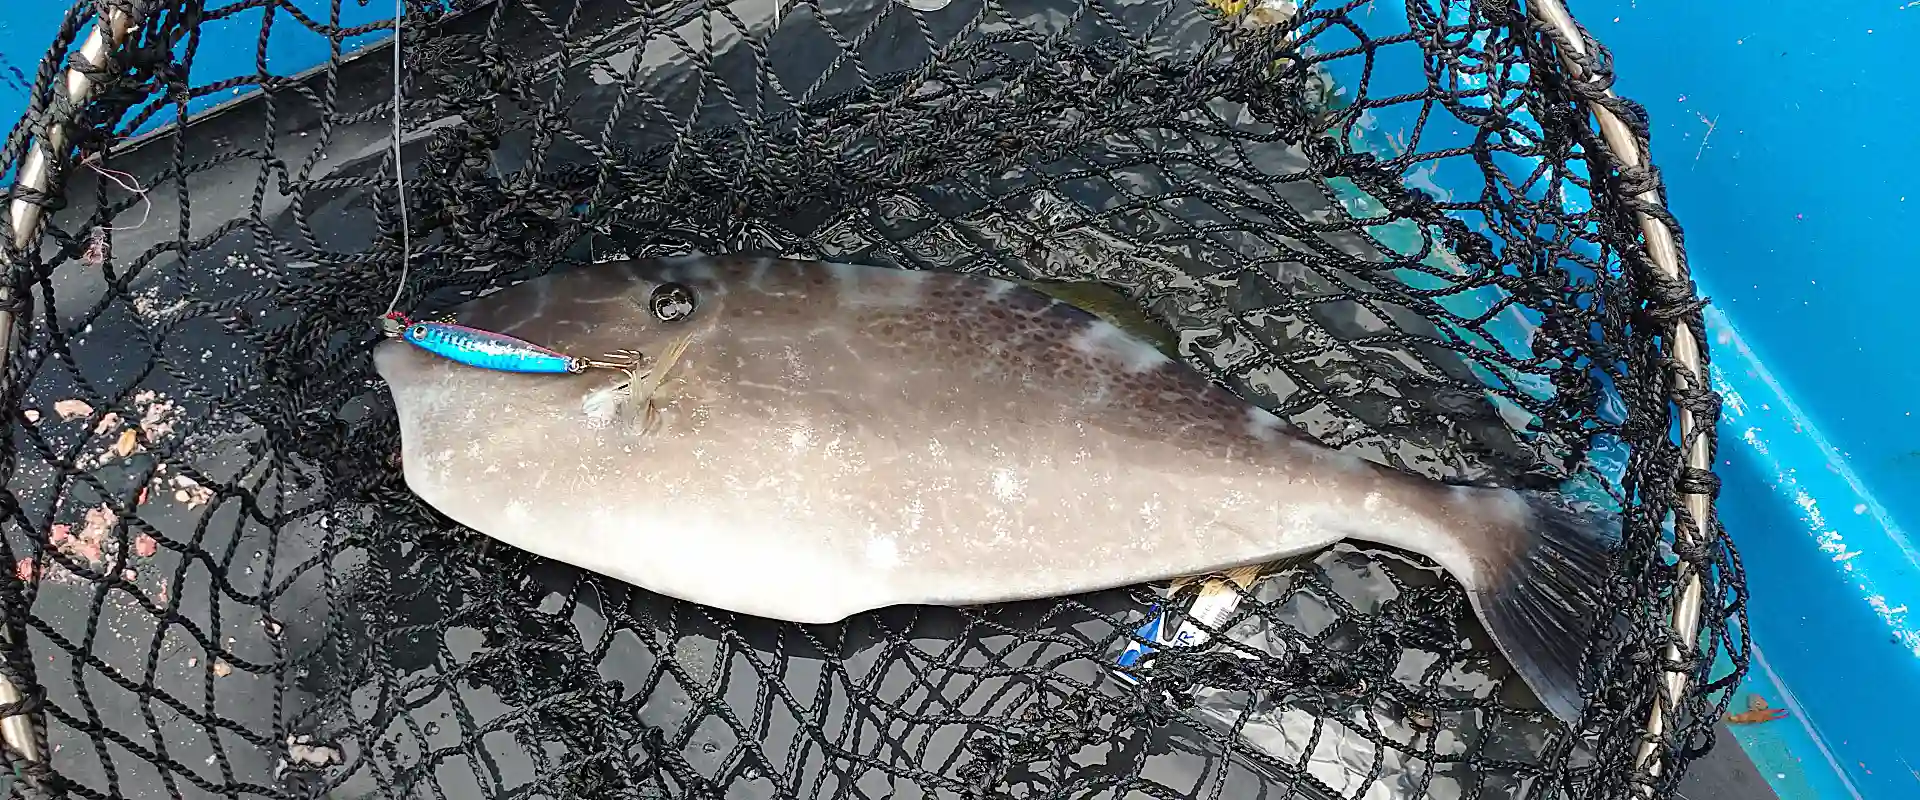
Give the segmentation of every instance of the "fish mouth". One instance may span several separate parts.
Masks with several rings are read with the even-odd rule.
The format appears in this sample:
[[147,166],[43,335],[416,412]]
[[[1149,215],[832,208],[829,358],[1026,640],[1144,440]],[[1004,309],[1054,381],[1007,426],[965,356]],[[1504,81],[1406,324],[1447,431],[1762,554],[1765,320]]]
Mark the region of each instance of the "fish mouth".
[[375,373],[390,385],[396,385],[402,382],[410,375],[418,372],[421,353],[413,346],[399,339],[386,339],[374,345],[371,356]]

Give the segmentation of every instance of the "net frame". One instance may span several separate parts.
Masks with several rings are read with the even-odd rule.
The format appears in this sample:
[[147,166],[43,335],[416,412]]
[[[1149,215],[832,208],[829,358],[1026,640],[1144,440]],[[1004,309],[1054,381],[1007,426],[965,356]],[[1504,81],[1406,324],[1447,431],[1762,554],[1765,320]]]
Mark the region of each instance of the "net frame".
[[[101,74],[111,66],[115,50],[126,41],[138,18],[133,6],[111,6],[102,22],[95,24],[76,55],[73,66],[64,72],[66,92],[54,92],[54,105],[45,110],[45,133],[32,141],[16,180],[10,207],[11,235],[15,249],[25,250],[37,244],[44,208],[40,201],[51,189],[58,162],[67,157],[66,127],[77,118],[96,89],[92,74]],[[16,758],[38,763],[46,758],[44,722],[30,716],[33,705],[20,688],[17,673],[11,665],[0,659],[0,740],[9,752],[9,762]],[[13,352],[16,299],[11,280],[0,282],[0,382],[9,380],[7,368]],[[25,651],[25,643],[14,641],[11,626],[0,625],[0,645],[13,652]],[[19,581],[8,580],[0,590],[17,603],[21,595]],[[10,272],[17,265],[7,258],[4,265]],[[0,396],[8,392],[0,385]]]
[[[1668,290],[1692,285],[1682,249],[1670,225],[1672,218],[1646,156],[1646,149],[1620,115],[1625,110],[1594,60],[1587,35],[1560,0],[1531,0],[1530,6],[1557,41],[1567,70],[1575,79],[1574,85],[1597,119],[1610,156],[1622,174],[1635,176],[1631,183],[1645,186],[1632,194],[1635,215],[1643,231],[1648,258],[1669,282]],[[1693,314],[1680,317],[1672,329],[1674,358],[1667,364],[1668,382],[1678,412],[1677,428],[1688,472],[1675,487],[1682,504],[1675,523],[1676,549],[1698,549],[1707,546],[1709,530],[1715,525],[1711,486],[1715,432],[1710,411],[1703,426],[1697,409],[1718,407],[1718,397],[1707,387],[1707,358],[1699,333],[1704,328],[1696,307]],[[1636,766],[1654,779],[1666,768],[1655,743],[1662,741],[1669,721],[1691,681],[1678,642],[1670,642],[1664,652],[1667,668],[1661,699],[1649,711]],[[1696,644],[1704,595],[1703,583],[1692,560],[1682,557],[1670,620],[1679,640]],[[1652,782],[1640,784],[1650,796]]]
[[[1598,154],[1616,171],[1644,237],[1645,257],[1665,281],[1655,288],[1662,314],[1672,320],[1669,358],[1664,364],[1668,397],[1676,412],[1677,439],[1686,460],[1674,490],[1681,503],[1674,509],[1678,581],[1669,619],[1678,638],[1665,646],[1659,695],[1648,711],[1636,765],[1643,773],[1635,785],[1646,797],[1683,747],[1667,734],[1692,683],[1701,648],[1698,642],[1705,589],[1694,559],[1685,556],[1711,546],[1715,481],[1712,475],[1715,432],[1712,423],[1718,402],[1705,377],[1710,366],[1703,341],[1700,302],[1693,293],[1684,251],[1644,140],[1625,119],[1637,111],[1611,91],[1608,66],[1596,56],[1598,45],[1560,0],[1524,0],[1537,28],[1552,37],[1573,89],[1596,120],[1605,145]],[[96,22],[63,74],[66,92],[54,92],[52,105],[31,112],[43,115],[42,135],[32,138],[15,186],[10,215],[14,246],[22,250],[35,246],[59,164],[70,155],[64,130],[84,109],[96,87],[92,75],[111,72],[117,50],[138,27],[143,2],[103,4],[104,19]],[[46,759],[44,721],[34,725],[37,700],[22,692],[12,666],[0,661],[0,738],[11,757],[36,762]],[[0,375],[12,355],[16,300],[11,283],[0,283]],[[20,587],[13,577],[0,577],[0,593],[18,598]],[[8,650],[25,649],[0,626]]]

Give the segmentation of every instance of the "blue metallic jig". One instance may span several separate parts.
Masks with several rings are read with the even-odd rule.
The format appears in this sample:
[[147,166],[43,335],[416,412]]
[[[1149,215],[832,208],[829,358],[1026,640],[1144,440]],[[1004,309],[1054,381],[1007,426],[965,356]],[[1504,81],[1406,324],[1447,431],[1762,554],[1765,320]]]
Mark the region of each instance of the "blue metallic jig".
[[585,359],[574,357],[509,336],[447,322],[415,322],[406,326],[400,337],[412,344],[440,356],[477,368],[507,372],[552,374],[584,372],[588,365]]
[[424,350],[466,365],[486,370],[538,374],[578,374],[592,368],[632,371],[639,363],[639,354],[629,351],[620,351],[602,359],[591,359],[573,356],[510,336],[457,324],[449,321],[412,322],[397,313],[386,318],[399,326],[396,336]]

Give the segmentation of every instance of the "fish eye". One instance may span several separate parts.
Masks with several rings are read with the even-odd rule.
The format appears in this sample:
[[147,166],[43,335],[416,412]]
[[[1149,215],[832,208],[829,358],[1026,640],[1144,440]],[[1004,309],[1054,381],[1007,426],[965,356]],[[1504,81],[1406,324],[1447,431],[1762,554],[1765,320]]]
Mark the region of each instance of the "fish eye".
[[655,318],[663,322],[677,322],[690,316],[696,308],[695,296],[691,289],[683,284],[670,282],[661,284],[653,290],[649,299],[649,309]]
[[409,335],[416,337],[424,337],[427,333],[427,327],[423,324],[414,324],[409,330]]

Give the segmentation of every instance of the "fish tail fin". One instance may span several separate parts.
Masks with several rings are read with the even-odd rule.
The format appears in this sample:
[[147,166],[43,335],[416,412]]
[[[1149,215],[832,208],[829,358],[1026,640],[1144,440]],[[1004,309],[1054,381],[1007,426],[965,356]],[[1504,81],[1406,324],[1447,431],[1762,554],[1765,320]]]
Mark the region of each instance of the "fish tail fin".
[[1492,560],[1493,572],[1474,592],[1474,605],[1497,646],[1547,709],[1569,725],[1576,722],[1585,704],[1582,695],[1586,649],[1598,621],[1613,619],[1613,609],[1607,607],[1606,586],[1612,576],[1610,551],[1617,538],[1618,516],[1602,511],[1571,508],[1551,492],[1513,491],[1525,505],[1524,520],[1500,559]]

